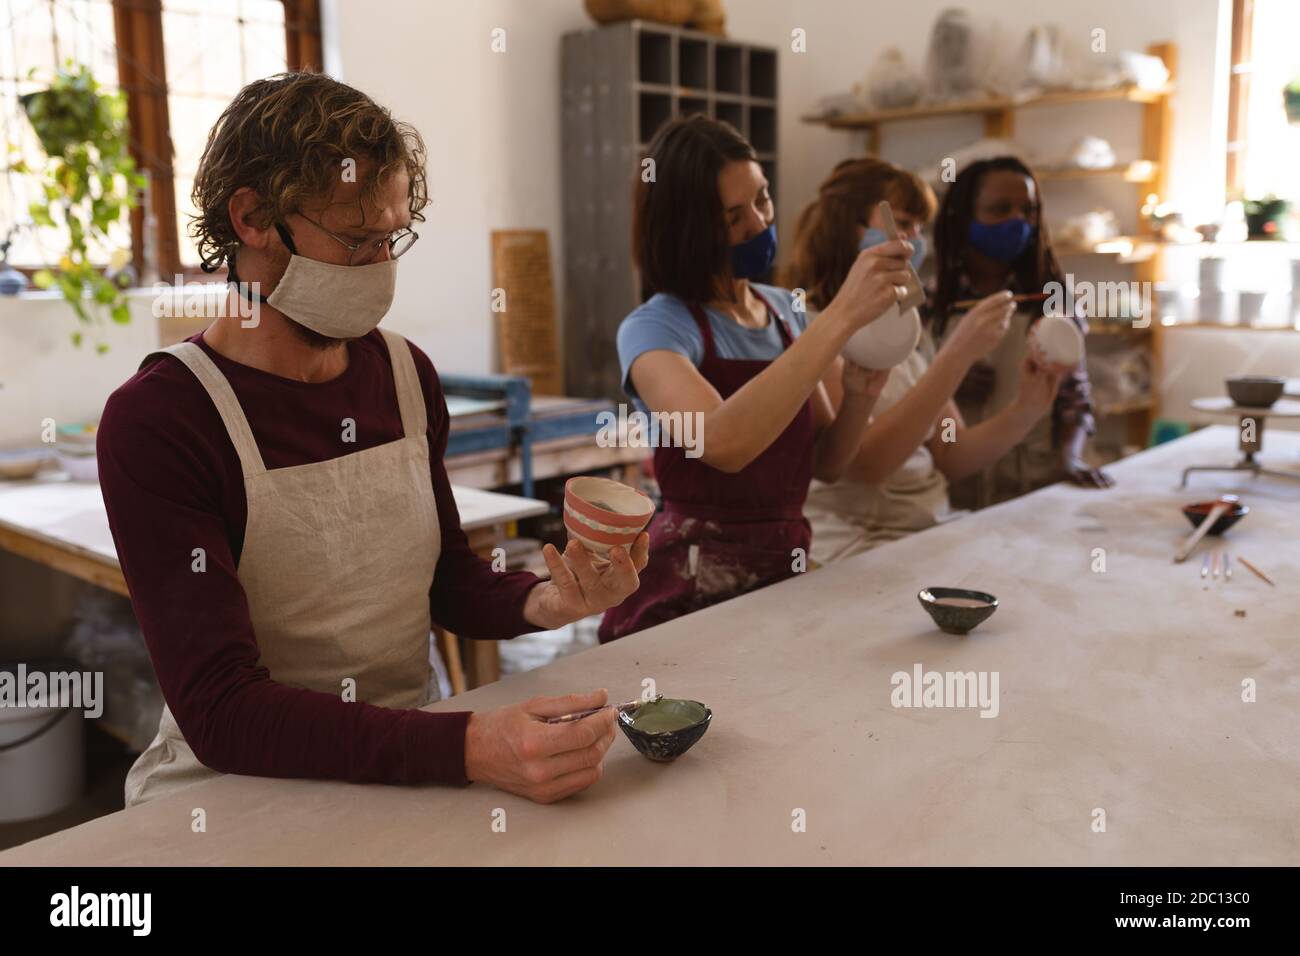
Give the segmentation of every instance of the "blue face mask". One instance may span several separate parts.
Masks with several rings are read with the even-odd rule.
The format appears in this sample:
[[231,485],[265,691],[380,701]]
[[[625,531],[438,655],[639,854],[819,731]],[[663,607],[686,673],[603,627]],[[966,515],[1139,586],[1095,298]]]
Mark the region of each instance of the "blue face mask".
[[[922,235],[906,240],[913,245],[914,249],[910,259],[911,264],[914,269],[919,271],[925,259],[927,249],[925,240]],[[886,234],[882,231],[873,227],[868,227],[865,232],[859,244],[860,251],[888,241]]]
[[776,227],[772,224],[759,234],[743,243],[731,247],[733,277],[740,279],[755,279],[767,274],[775,260],[777,246]]
[[968,239],[974,248],[990,258],[1005,263],[1012,263],[1025,251],[1034,234],[1034,226],[1023,218],[1014,217],[997,223],[989,224],[973,221],[969,224]]

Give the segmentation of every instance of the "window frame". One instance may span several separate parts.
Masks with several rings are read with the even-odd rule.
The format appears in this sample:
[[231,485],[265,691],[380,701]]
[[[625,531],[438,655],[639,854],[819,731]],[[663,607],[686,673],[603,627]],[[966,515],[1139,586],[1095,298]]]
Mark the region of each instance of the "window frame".
[[[163,0],[111,0],[120,89],[126,97],[130,140],[129,150],[139,169],[150,174],[149,202],[155,222],[156,267],[161,281],[170,282],[177,274],[187,280],[215,280],[224,278],[225,267],[209,275],[198,266],[181,264],[175,197],[174,152],[171,136],[163,31]],[[285,10],[286,61],[289,71],[321,70],[322,57],[320,0],[280,0]],[[129,212],[130,253],[137,275],[144,275],[146,209],[139,205]],[[30,278],[42,267],[16,267]]]
[[1254,0],[1233,0],[1231,35],[1225,179],[1226,195],[1230,201],[1241,196],[1245,187],[1246,153],[1248,146],[1248,120],[1250,93]]

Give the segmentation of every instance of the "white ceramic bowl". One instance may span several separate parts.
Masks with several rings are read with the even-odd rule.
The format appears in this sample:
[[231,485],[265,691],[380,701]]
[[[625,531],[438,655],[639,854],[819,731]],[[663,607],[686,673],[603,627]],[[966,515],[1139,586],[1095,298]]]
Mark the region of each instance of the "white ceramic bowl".
[[66,472],[73,481],[94,483],[98,481],[97,459],[94,453],[82,454],[75,453],[62,449],[57,449],[57,456],[60,467]]
[[1071,319],[1061,316],[1047,316],[1038,321],[1034,326],[1031,334],[1047,362],[1075,367],[1082,359],[1084,354],[1084,338],[1077,325]]
[[34,478],[46,461],[53,457],[47,452],[36,450],[17,450],[0,452],[0,480],[25,480]]
[[901,312],[895,304],[881,317],[854,333],[842,349],[842,356],[864,368],[876,370],[889,369],[904,361],[916,348],[920,340],[922,327],[919,315],[914,307]]

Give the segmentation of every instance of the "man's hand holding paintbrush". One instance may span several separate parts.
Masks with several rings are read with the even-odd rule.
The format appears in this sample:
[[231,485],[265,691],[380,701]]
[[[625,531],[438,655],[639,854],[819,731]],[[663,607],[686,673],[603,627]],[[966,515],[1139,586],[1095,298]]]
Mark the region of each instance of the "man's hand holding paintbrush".
[[[603,689],[589,693],[554,697],[536,697],[521,704],[472,714],[466,729],[465,762],[467,779],[490,784],[540,803],[552,803],[586,789],[601,778],[603,757],[614,740],[617,708],[607,706],[608,692]],[[555,718],[565,717],[584,711],[591,711],[584,718],[550,722]]]

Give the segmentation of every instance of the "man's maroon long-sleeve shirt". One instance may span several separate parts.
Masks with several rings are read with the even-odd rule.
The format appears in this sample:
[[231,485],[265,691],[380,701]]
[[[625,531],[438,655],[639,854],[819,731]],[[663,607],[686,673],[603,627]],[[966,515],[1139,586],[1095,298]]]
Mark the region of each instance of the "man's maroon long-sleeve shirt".
[[[200,762],[217,771],[265,776],[327,778],[388,783],[466,782],[464,748],[469,712],[438,713],[383,708],[278,683],[258,664],[259,650],[237,569],[248,514],[240,461],[213,402],[194,374],[177,359],[165,356],[134,376],[110,396],[99,426],[97,446],[100,481],[117,552],[165,700]],[[230,361],[192,337],[231,383],[268,470],[318,462],[397,440],[402,428],[389,352],[378,330],[348,344],[349,364],[343,375],[324,383],[296,382]],[[527,593],[541,580],[527,572],[500,574],[468,548],[443,461],[450,422],[439,379],[427,355],[411,346],[427,408],[430,467],[441,532],[441,552],[429,593],[432,620],[456,634],[483,639],[504,639],[535,629],[522,616]],[[355,442],[340,441],[344,418],[356,420]],[[206,573],[190,570],[196,547],[206,552]]]

